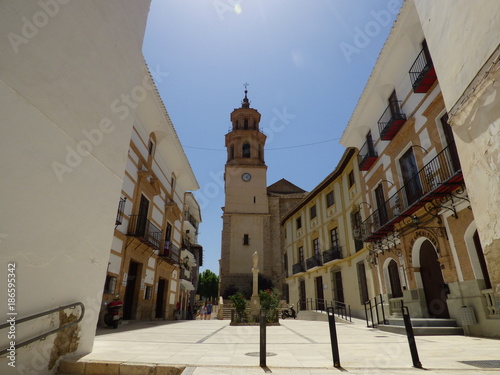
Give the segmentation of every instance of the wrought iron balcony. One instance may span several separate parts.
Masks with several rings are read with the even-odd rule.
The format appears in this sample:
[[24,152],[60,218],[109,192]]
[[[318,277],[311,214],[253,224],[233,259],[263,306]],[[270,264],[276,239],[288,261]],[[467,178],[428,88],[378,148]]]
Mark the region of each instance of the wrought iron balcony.
[[459,161],[454,156],[454,143],[444,149],[394,194],[388,200],[363,222],[359,232],[360,236],[365,242],[374,241],[390,232],[394,231],[394,224],[399,222],[430,202],[448,195],[459,187],[463,185],[463,177]]
[[125,208],[126,198],[124,197],[125,198],[120,198],[117,214],[116,218],[115,223],[116,226],[121,225],[123,221],[123,217]]
[[373,143],[371,140],[367,140],[358,153],[359,167],[361,171],[365,171],[369,170],[375,161],[377,160],[378,156],[374,149]]
[[307,259],[306,262],[306,266],[307,270],[311,269],[312,268],[321,266],[323,264],[320,256],[319,255],[315,255],[312,257]]
[[177,264],[180,263],[180,249],[178,248],[169,241],[165,241],[163,249],[163,251],[158,255],[168,262],[173,264]]
[[434,83],[437,79],[437,77],[433,64],[432,60],[429,55],[427,51],[423,48],[417,57],[415,61],[409,71],[410,78],[412,85],[414,93],[426,93]]
[[380,118],[378,122],[378,126],[380,134],[381,140],[386,140],[384,141],[392,140],[407,120],[405,115],[402,111],[400,105],[402,101],[392,101],[385,110]]
[[136,237],[147,243],[153,247],[153,248],[160,249],[162,235],[162,231],[157,227],[149,220],[145,216],[139,215],[132,215],[130,218],[128,232],[127,234],[130,236]]
[[303,262],[300,262],[293,265],[292,266],[292,270],[293,274],[297,274],[303,272],[305,272],[305,267]]
[[328,262],[339,259],[342,259],[342,248],[339,246],[335,246],[323,252],[323,263],[327,263]]

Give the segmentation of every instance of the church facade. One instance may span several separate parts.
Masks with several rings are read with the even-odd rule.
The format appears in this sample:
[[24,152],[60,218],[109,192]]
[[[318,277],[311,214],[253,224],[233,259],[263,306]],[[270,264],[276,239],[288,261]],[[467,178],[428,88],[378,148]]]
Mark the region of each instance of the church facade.
[[271,186],[267,187],[267,168],[264,157],[264,149],[266,136],[259,127],[261,116],[257,109],[251,108],[246,91],[241,108],[235,109],[231,114],[232,129],[225,137],[225,145],[227,149],[227,161],[225,167],[225,203],[222,216],[223,222],[220,269],[219,295],[225,298],[238,291],[249,297],[252,289],[252,253],[257,252],[259,256],[258,266],[262,279],[266,280],[266,285],[271,285],[282,289],[283,281],[283,263],[281,253],[281,236],[280,216],[303,198],[304,191],[285,180],[281,180]]

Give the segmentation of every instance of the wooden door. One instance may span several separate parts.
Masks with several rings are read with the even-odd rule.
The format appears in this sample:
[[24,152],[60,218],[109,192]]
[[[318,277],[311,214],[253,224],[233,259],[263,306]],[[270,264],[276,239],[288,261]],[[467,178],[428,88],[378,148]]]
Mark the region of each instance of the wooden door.
[[421,246],[420,255],[420,270],[427,307],[430,317],[439,318],[450,318],[446,301],[447,297],[446,292],[446,288],[437,255],[433,245],[430,241],[426,240]]

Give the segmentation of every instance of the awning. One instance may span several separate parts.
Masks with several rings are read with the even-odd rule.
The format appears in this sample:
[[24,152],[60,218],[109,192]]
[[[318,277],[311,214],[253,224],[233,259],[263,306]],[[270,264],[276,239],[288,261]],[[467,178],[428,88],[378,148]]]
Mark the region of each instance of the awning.
[[182,288],[187,291],[191,291],[194,290],[194,286],[193,285],[190,281],[183,279],[182,280],[181,278],[180,283],[181,288]]

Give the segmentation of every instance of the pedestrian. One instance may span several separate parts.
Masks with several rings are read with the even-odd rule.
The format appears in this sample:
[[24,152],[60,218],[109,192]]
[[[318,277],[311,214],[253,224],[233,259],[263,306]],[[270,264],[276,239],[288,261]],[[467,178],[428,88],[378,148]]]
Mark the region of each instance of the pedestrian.
[[211,318],[212,309],[213,307],[210,300],[209,300],[207,305],[206,308],[206,319],[210,320]]
[[180,304],[178,301],[175,308],[175,313],[174,313],[176,321],[177,320],[181,319],[180,318]]
[[200,320],[204,320],[205,318],[206,309],[205,305],[202,305],[200,309]]

